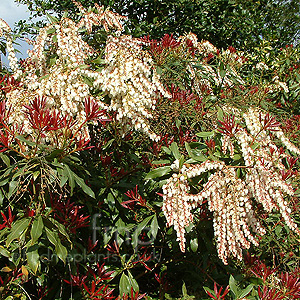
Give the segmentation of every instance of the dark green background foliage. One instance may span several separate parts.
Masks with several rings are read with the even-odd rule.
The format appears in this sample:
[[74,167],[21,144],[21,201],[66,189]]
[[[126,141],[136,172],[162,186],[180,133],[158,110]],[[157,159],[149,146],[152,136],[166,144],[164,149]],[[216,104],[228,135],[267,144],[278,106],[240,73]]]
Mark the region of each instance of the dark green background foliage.
[[[180,35],[186,32],[192,32],[196,33],[199,39],[207,39],[218,47],[234,46],[239,48],[248,49],[259,44],[262,39],[271,40],[275,46],[282,46],[286,44],[296,42],[299,38],[300,23],[299,6],[299,1],[295,0],[287,1],[261,0],[262,1],[244,0],[178,0],[174,1],[162,0],[135,0],[131,1],[127,0],[122,1],[108,0],[104,0],[99,3],[109,7],[114,11],[120,14],[128,17],[127,27],[127,31],[135,36],[140,36],[148,34],[153,38],[157,38],[161,37],[166,33],[175,33]],[[54,13],[60,16],[66,11],[72,16],[75,17],[74,11],[76,11],[74,4],[69,0],[63,0],[59,1],[53,0],[19,0],[20,3],[27,4],[33,15],[42,15],[46,13]],[[86,7],[98,1],[84,0],[78,0]]]

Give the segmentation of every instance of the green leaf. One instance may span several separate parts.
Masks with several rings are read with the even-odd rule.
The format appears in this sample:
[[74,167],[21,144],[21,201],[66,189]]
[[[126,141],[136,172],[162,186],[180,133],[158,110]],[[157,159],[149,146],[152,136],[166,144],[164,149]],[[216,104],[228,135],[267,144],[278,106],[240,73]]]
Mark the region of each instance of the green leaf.
[[213,137],[215,133],[214,131],[209,131],[211,132],[202,132],[196,133],[196,136],[204,138],[211,137]]
[[7,237],[6,243],[6,247],[8,247],[12,241],[19,238],[24,231],[28,228],[30,221],[30,219],[28,218],[24,218],[14,222],[11,227],[10,233]]
[[207,294],[207,292],[208,292],[214,296],[216,296],[214,291],[207,287],[203,287],[203,288]]
[[49,22],[52,23],[57,23],[59,20],[55,17],[47,13],[46,12],[46,16]]
[[156,238],[159,226],[158,223],[156,215],[154,215],[151,223],[151,233],[154,239],[155,238]]
[[181,156],[181,154],[180,154],[178,146],[176,142],[172,142],[171,146],[169,147],[172,152],[174,157],[175,157],[175,159],[179,160]]
[[56,233],[52,230],[46,227],[45,228],[47,237],[51,244],[52,243],[55,247],[56,243],[56,240],[58,237],[57,233]]
[[10,160],[8,156],[2,153],[0,153],[0,157],[6,166],[9,167],[10,165]]
[[42,234],[44,225],[41,216],[37,216],[39,217],[35,218],[32,224],[31,233],[30,231],[32,242],[32,244],[35,244],[36,242]]
[[11,254],[10,253],[7,249],[2,246],[0,246],[0,253],[1,255],[6,257],[10,257]]
[[167,174],[171,171],[171,168],[168,166],[163,166],[165,167],[160,167],[150,171],[145,177],[145,180],[152,179],[156,178],[161,177]]
[[36,244],[27,249],[26,255],[27,259],[27,262],[30,268],[33,272],[35,275],[36,273],[40,262],[38,250],[38,245]]
[[68,241],[71,245],[72,247],[72,243],[68,234],[66,230],[64,225],[60,223],[56,220],[50,217],[48,217],[48,220],[55,226],[56,226],[60,234],[61,234],[65,237],[66,237]]
[[186,287],[185,282],[183,282],[182,289],[182,293],[183,297],[188,296]]
[[74,174],[70,169],[68,166],[69,165],[64,165],[63,172],[63,176],[67,177],[69,182],[69,185],[71,189],[71,195],[73,194],[73,190],[75,186]]
[[263,279],[255,277],[251,277],[250,279],[249,277],[249,281],[255,285],[263,285],[264,283]]
[[66,259],[68,254],[68,252],[65,246],[62,245],[60,240],[57,240],[57,242],[55,246],[55,250],[58,257],[65,263],[66,263]]
[[255,285],[251,284],[249,285],[244,289],[240,292],[238,298],[239,296],[239,299],[243,298],[249,294],[252,290],[254,286]]
[[218,107],[217,108],[217,114],[218,120],[219,120],[223,121],[224,119],[224,113],[222,109]]
[[223,62],[220,62],[220,70],[219,68],[220,77],[223,78],[226,76],[226,70],[225,70]]
[[39,177],[40,173],[40,171],[35,171],[32,175],[34,181]]
[[57,232],[54,231],[49,229],[50,228],[45,227],[48,240],[55,246],[55,251],[58,257],[65,263],[68,252],[66,248],[62,245],[59,237]]
[[87,195],[95,199],[95,195],[93,191],[90,187],[86,185],[83,179],[77,175],[78,174],[72,173],[74,174],[74,178],[76,182],[82,189]]
[[185,163],[185,159],[183,155],[181,155],[179,162],[179,169],[181,169],[182,168],[184,163]]
[[146,218],[140,223],[138,225],[136,228],[136,229],[133,234],[132,239],[132,243],[133,247],[136,247],[138,244],[139,240],[139,236],[142,231],[153,217],[152,215]]
[[170,164],[170,160],[157,160],[159,161],[154,161],[151,163],[156,165],[157,163],[157,165],[164,164]]
[[23,136],[19,135],[17,135],[16,138],[21,141],[27,144],[27,145],[32,147],[36,145],[37,144],[28,140]]
[[5,179],[0,182],[0,186],[3,186],[7,184],[10,180],[10,178],[7,178]]
[[198,239],[197,237],[192,239],[191,239],[190,243],[191,249],[193,252],[196,252],[198,248]]
[[238,285],[237,287],[236,281],[232,275],[230,275],[229,284],[230,289],[233,293],[236,298],[238,295]]
[[162,146],[162,148],[161,148],[166,154],[171,155],[172,154],[171,150],[167,147],[166,146]]
[[10,199],[13,194],[14,196],[18,186],[18,181],[12,181],[10,182],[9,183],[9,190],[7,196],[8,199]]
[[101,65],[106,63],[104,58],[103,60],[100,55],[99,57],[98,57],[94,60],[91,62],[97,64],[101,64]]
[[157,74],[162,75],[163,71],[161,67],[160,66],[156,66],[156,70]]
[[130,282],[128,276],[123,273],[122,274],[120,279],[119,286],[120,296],[126,295],[130,293]]
[[132,286],[132,289],[133,287],[134,292],[138,292],[139,290],[139,286],[137,282],[133,277],[130,271],[128,269],[128,277],[130,284],[130,291]]

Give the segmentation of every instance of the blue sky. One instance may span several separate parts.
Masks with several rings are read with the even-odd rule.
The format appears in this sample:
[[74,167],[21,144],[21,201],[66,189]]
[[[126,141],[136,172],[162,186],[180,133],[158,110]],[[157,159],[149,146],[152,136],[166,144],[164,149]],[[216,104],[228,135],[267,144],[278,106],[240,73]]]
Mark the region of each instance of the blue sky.
[[[10,27],[13,28],[15,23],[22,19],[22,20],[26,20],[29,17],[30,13],[28,10],[26,5],[17,4],[14,0],[0,0],[0,18],[7,22]],[[16,41],[21,44],[19,45],[21,46],[16,46],[17,49],[23,53],[21,54],[17,54],[17,57],[27,57],[27,49],[31,48],[26,44],[27,43],[20,41]],[[7,59],[6,59],[2,57],[3,63],[3,64],[7,65]]]

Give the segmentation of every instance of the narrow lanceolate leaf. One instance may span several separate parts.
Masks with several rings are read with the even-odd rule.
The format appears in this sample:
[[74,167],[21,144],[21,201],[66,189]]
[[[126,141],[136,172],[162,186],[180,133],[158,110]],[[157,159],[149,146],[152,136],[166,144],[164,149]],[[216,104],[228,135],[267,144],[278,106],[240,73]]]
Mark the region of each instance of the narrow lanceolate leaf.
[[119,288],[120,294],[122,297],[125,293],[125,295],[129,293],[130,291],[131,284],[130,283],[128,276],[123,273],[122,273],[119,284]]
[[74,173],[73,172],[74,176],[75,182],[82,188],[83,192],[90,196],[90,197],[95,198],[95,195],[93,191],[90,187],[85,184],[84,180]]
[[17,220],[17,221],[13,223],[10,234],[7,236],[6,243],[6,247],[8,247],[12,241],[20,237],[23,232],[28,228],[30,221],[30,219],[28,218],[23,218],[25,219]]
[[68,234],[66,230],[64,225],[60,223],[56,220],[50,217],[48,217],[48,220],[55,226],[56,226],[60,234],[61,234],[65,237],[66,237],[72,248],[72,243]]
[[0,246],[0,255],[7,257],[10,257],[11,254],[10,253],[7,249],[2,246]]
[[55,251],[58,257],[65,263],[66,263],[66,258],[68,254],[68,252],[66,248],[66,247],[61,244],[60,240],[57,240],[57,242],[55,246]]
[[30,234],[31,234],[32,244],[36,244],[35,243],[39,238],[42,234],[44,225],[43,224],[42,217],[40,216],[38,216],[33,222]]
[[180,151],[179,153],[179,149],[177,143],[173,142],[172,143],[170,147],[170,151],[171,150],[176,160],[177,159],[179,160],[181,156]]
[[171,168],[168,166],[164,166],[166,167],[160,167],[150,171],[146,176],[145,178],[146,180],[148,179],[152,179],[156,178],[161,177],[167,174],[171,171]]
[[59,238],[57,233],[46,227],[45,228],[47,237],[51,244],[52,243],[55,247],[56,243],[56,239],[58,239]]
[[73,194],[73,190],[75,186],[74,174],[71,170],[67,165],[64,165],[63,172],[63,176],[68,178],[70,189],[71,187],[71,194]]
[[48,239],[55,247],[55,251],[58,257],[65,263],[68,252],[66,248],[61,243],[59,236],[57,232],[53,231],[46,227],[46,234]]

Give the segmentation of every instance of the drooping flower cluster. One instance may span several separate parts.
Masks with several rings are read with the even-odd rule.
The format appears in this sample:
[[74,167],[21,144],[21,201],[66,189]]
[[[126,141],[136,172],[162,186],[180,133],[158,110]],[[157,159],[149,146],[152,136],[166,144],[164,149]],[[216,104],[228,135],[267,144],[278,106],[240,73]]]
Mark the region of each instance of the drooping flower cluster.
[[11,70],[15,73],[15,77],[19,77],[21,73],[18,66],[18,60],[17,60],[13,46],[13,42],[10,32],[11,34],[11,29],[9,25],[2,19],[0,19],[0,37],[4,36],[6,40],[6,45],[8,53],[8,58],[10,65]]
[[152,132],[148,123],[147,119],[152,118],[151,110],[155,110],[155,96],[158,91],[165,97],[172,97],[164,88],[159,80],[159,76],[156,71],[153,64],[152,59],[148,52],[144,51],[142,47],[144,43],[139,39],[124,35],[119,37],[110,36],[107,43],[105,51],[105,59],[107,66],[101,73],[95,81],[94,86],[100,88],[108,94],[111,100],[109,109],[116,112],[116,118],[125,126],[133,127],[137,130],[141,130],[149,135],[151,139],[157,140],[158,136]]
[[[24,121],[23,107],[37,97],[47,96],[47,106],[62,113],[71,114],[80,122],[85,120],[84,100],[89,97],[98,103],[100,108],[116,112],[116,117],[125,130],[129,129],[140,130],[149,135],[152,140],[159,140],[158,136],[151,131],[148,119],[153,117],[151,111],[155,109],[155,96],[159,93],[166,97],[170,97],[169,93],[163,88],[149,53],[142,49],[144,41],[120,34],[123,29],[121,21],[125,18],[96,4],[93,10],[87,10],[79,3],[73,1],[82,15],[79,21],[75,22],[65,17],[60,21],[49,24],[40,30],[29,56],[23,64],[23,74],[20,80],[21,84],[6,93],[6,104],[12,107],[11,122]],[[117,34],[109,36],[105,49],[105,65],[102,71],[92,69],[87,63],[98,51],[89,46],[83,39],[81,32],[84,27],[90,34],[94,26],[101,26],[107,31],[117,30]],[[106,104],[97,96],[92,93],[92,88],[98,88],[108,95],[110,103]],[[30,134],[28,124],[24,124],[24,131]],[[8,30],[3,22],[3,30]],[[86,126],[85,133],[88,137],[88,131]]]
[[[227,260],[230,255],[242,260],[242,249],[248,249],[251,244],[258,245],[258,241],[253,234],[263,235],[265,231],[254,212],[253,203],[260,203],[265,211],[269,214],[274,209],[278,210],[289,228],[299,233],[300,231],[290,215],[292,210],[288,207],[287,197],[295,195],[291,184],[285,180],[284,174],[287,170],[282,160],[288,156],[272,141],[270,133],[280,138],[284,145],[293,152],[298,153],[299,149],[286,140],[275,118],[257,109],[251,109],[240,118],[240,122],[244,120],[243,126],[235,122],[234,117],[226,117],[221,121],[218,131],[222,136],[222,150],[225,155],[229,149],[230,157],[239,152],[244,160],[244,166],[233,166],[227,165],[223,162],[209,161],[196,165],[185,165],[172,176],[163,187],[163,210],[169,226],[174,225],[180,245],[181,251],[185,251],[185,227],[193,221],[192,209],[202,204],[205,198],[208,203],[208,209],[213,213],[214,221],[214,229],[218,253],[223,262],[227,265]],[[209,171],[209,177],[199,193],[191,194],[188,180]],[[244,176],[240,175],[235,171],[241,167],[244,171]]]

